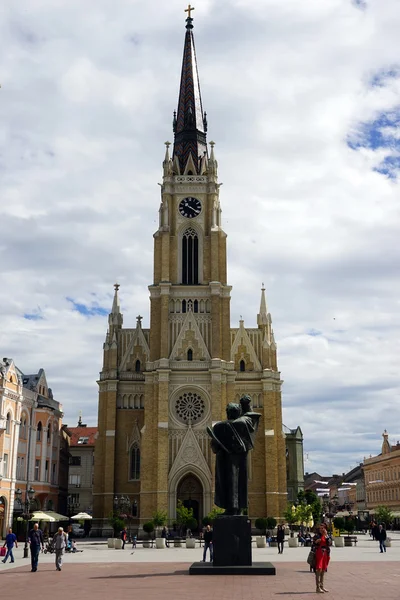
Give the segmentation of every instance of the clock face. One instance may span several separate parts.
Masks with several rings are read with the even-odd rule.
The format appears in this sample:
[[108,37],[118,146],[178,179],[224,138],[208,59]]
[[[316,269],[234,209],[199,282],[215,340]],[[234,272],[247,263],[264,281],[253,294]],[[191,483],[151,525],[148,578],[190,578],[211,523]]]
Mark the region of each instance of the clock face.
[[198,216],[201,212],[202,206],[200,201],[196,198],[192,197],[186,197],[180,202],[179,207],[179,211],[181,215],[187,218],[194,218]]

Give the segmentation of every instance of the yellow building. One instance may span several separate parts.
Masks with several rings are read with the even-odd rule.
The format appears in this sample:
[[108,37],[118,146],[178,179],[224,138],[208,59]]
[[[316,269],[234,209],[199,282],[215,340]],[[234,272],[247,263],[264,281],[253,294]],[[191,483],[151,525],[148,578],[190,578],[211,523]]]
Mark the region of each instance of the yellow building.
[[104,534],[115,496],[128,496],[137,509],[140,523],[149,520],[157,509],[167,511],[170,522],[174,521],[178,499],[193,508],[196,518],[200,521],[213,507],[214,461],[206,431],[206,426],[225,418],[225,406],[245,393],[252,395],[253,407],[263,415],[255,447],[250,458],[249,514],[253,518],[260,516],[282,516],[287,503],[285,441],[282,424],[280,373],[277,368],[276,346],[263,288],[257,326],[248,328],[241,319],[237,328],[231,328],[230,313],[231,290],[227,278],[226,234],[222,227],[217,164],[213,142],[207,143],[207,119],[202,107],[191,18],[187,20],[178,108],[173,121],[174,144],[170,155],[170,143],[166,142],[158,228],[154,235],[154,278],[150,287],[150,328],[142,328],[142,317],[137,317],[136,328],[124,328],[117,284],[104,347],[104,360],[99,382],[98,438],[96,442],[93,514]]
[[382,505],[387,506],[390,510],[396,512],[395,517],[400,517],[400,441],[394,445],[390,445],[386,429],[383,434],[383,441],[380,455],[364,459],[363,465],[366,497],[367,509],[372,511],[378,506]]

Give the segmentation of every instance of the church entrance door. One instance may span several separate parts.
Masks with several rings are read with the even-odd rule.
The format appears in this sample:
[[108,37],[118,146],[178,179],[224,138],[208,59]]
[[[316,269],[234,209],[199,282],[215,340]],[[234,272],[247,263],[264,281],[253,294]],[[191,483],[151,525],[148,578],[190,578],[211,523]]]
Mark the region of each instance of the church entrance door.
[[181,479],[178,485],[177,492],[177,503],[180,499],[187,509],[193,509],[193,516],[196,520],[198,524],[198,529],[201,529],[202,524],[202,520],[205,515],[203,513],[203,486],[199,479],[191,473],[189,473]]

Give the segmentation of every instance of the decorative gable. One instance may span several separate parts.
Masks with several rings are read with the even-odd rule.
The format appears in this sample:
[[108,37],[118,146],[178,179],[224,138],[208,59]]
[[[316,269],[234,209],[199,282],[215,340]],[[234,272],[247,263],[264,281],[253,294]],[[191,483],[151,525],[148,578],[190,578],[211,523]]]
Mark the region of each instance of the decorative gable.
[[139,324],[138,324],[132,337],[119,367],[120,371],[136,371],[136,361],[140,360],[141,370],[144,370],[145,363],[149,360],[150,354],[149,346],[148,345],[142,329]]
[[211,480],[212,475],[209,467],[199,445],[192,428],[189,426],[180,448],[173,464],[169,476],[170,481],[178,472],[191,466],[195,466],[199,469]]
[[240,362],[243,360],[245,364],[246,371],[261,371],[262,369],[261,364],[257,356],[253,346],[245,328],[244,327],[244,323],[241,319],[240,326],[236,334],[231,350],[231,360],[234,362],[236,371],[240,371]]
[[211,360],[210,355],[193,313],[192,311],[189,311],[184,322],[171,353],[170,360],[187,360],[189,349],[192,353],[192,360]]

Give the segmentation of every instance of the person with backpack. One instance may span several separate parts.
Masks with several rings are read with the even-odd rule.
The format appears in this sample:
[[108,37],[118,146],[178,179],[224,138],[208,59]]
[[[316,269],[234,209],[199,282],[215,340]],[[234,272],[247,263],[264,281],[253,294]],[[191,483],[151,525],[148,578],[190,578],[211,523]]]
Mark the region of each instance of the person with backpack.
[[125,544],[127,540],[127,531],[125,526],[121,532],[120,537],[122,541],[122,549],[126,548],[125,547]]
[[18,548],[17,539],[16,535],[12,532],[12,528],[9,528],[8,533],[6,536],[6,539],[4,544],[3,547],[7,547],[7,551],[5,557],[1,562],[6,563],[8,558],[10,557],[11,561],[11,563],[14,563],[13,549],[15,543],[15,547]]

